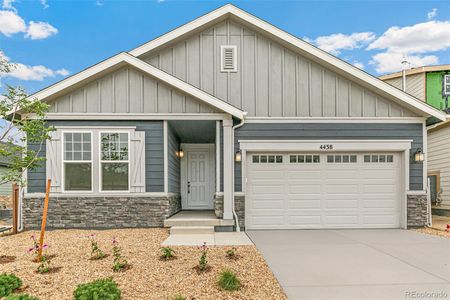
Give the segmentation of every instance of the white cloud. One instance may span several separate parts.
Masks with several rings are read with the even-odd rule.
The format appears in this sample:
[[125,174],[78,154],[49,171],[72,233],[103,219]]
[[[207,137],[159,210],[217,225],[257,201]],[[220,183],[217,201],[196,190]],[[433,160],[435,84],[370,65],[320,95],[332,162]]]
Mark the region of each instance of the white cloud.
[[396,72],[402,69],[401,62],[404,56],[411,65],[416,66],[432,65],[439,63],[439,58],[435,55],[429,54],[432,52],[443,51],[450,48],[450,21],[427,21],[429,22],[420,23],[404,27],[391,27],[367,47],[367,50],[385,50],[385,52],[375,54],[370,62],[375,68],[378,73]]
[[427,13],[427,16],[428,20],[431,20],[435,18],[437,14],[437,10],[438,9],[434,8],[432,10]]
[[363,63],[358,61],[355,61],[354,60],[353,65],[358,68],[363,70],[365,66],[364,65]]
[[40,0],[40,2],[44,9],[47,9],[49,6],[47,2],[47,0]]
[[416,53],[422,53],[445,50],[450,47],[450,21],[428,21],[430,22],[419,23],[411,26],[401,27],[394,26],[388,29],[385,33],[370,44],[367,49],[369,50],[380,49],[386,49],[391,52]]
[[38,22],[30,21],[29,24],[25,37],[33,40],[40,39],[44,39],[50,36],[58,33],[58,30],[54,27],[48,23],[44,22]]
[[8,37],[13,35],[14,34],[27,31],[26,30],[26,25],[24,20],[13,11],[4,10],[0,10],[0,33],[1,33]]
[[326,36],[320,36],[313,40],[305,38],[306,41],[314,44],[321,49],[330,53],[336,55],[340,54],[341,50],[351,50],[355,49],[360,48],[369,43],[375,39],[375,34],[372,32],[360,32],[358,33],[354,33],[347,35],[340,33],[333,34]]
[[[374,55],[369,63],[375,66],[375,70],[379,73],[389,73],[396,72],[402,70],[402,65],[401,63],[404,59],[404,54],[396,52],[391,52],[387,52],[379,53]],[[409,55],[405,58],[411,65],[416,66],[433,65],[438,64],[439,60],[437,56],[433,55]]]
[[2,7],[4,9],[15,10],[13,6],[12,5],[13,2],[15,2],[15,0],[3,0]]
[[96,0],[95,4],[97,5],[95,6],[103,6],[104,3],[100,0]]
[[[13,66],[10,73],[0,74],[0,78],[3,77],[10,77],[22,80],[41,81],[48,77],[65,76],[69,74],[69,70],[63,69],[53,70],[49,68],[42,65],[31,66],[20,63],[12,62]],[[4,53],[0,51],[0,58],[10,62],[9,56],[8,58]]]

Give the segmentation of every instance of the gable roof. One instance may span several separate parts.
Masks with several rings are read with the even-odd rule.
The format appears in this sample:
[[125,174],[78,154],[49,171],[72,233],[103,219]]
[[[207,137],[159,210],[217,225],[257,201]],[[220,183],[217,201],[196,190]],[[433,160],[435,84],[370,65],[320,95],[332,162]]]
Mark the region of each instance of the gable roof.
[[[406,70],[406,76],[418,74],[422,73],[433,72],[446,71],[450,71],[450,63],[445,65],[429,66],[425,66],[413,68]],[[388,74],[378,77],[382,80],[386,80],[394,78],[397,78],[402,76],[402,71],[389,74]]]
[[200,31],[208,26],[219,22],[227,18],[235,19],[239,22],[243,23],[251,29],[262,32],[283,45],[290,48],[308,58],[319,63],[357,83],[373,90],[382,96],[388,99],[406,107],[419,114],[425,116],[433,116],[442,121],[446,120],[446,115],[442,112],[397,88],[390,85],[358,68],[302,40],[236,7],[230,4],[228,4],[196,19],[130,51],[131,55],[138,57],[151,51],[154,51],[163,47],[170,43],[174,43],[184,37],[185,35]]
[[120,53],[97,64],[82,71],[59,82],[32,95],[29,97],[41,101],[58,95],[73,87],[84,83],[95,76],[98,76],[108,71],[122,66],[126,64],[130,65],[164,82],[170,86],[223,111],[237,118],[244,119],[245,112],[234,106],[223,101],[216,97],[185,82],[125,52]]

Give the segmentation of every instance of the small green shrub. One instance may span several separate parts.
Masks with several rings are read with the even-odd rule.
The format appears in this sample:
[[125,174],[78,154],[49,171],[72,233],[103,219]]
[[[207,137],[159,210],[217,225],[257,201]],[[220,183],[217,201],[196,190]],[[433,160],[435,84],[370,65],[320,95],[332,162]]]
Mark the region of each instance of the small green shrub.
[[1,274],[0,277],[0,298],[7,296],[13,292],[15,290],[21,287],[22,285],[22,280],[16,276],[12,274],[8,275],[9,274]]
[[114,258],[113,262],[113,266],[112,268],[114,272],[122,271],[125,270],[130,267],[130,266],[127,261],[122,255],[122,248],[120,247],[116,238],[113,238],[113,258]]
[[241,285],[240,281],[232,271],[228,270],[225,270],[220,273],[218,283],[221,288],[228,291],[234,291],[238,290],[242,286]]
[[40,300],[36,297],[34,297],[27,294],[12,294],[3,299],[6,300]]
[[237,257],[237,253],[236,255],[237,249],[238,248],[233,247],[232,249],[226,250],[226,254],[227,258],[232,259],[236,259]]
[[187,298],[179,294],[177,295],[175,295],[170,298],[170,300],[187,300]]
[[107,279],[101,279],[93,281],[92,282],[78,285],[74,292],[74,296],[75,300],[100,300],[98,299],[107,300],[118,300],[121,296],[121,292],[116,283],[110,278]]
[[51,268],[50,267],[50,260],[47,256],[43,255],[41,258],[41,261],[38,267],[37,268],[37,272],[41,274],[50,272]]
[[199,247],[201,252],[201,256],[199,260],[199,264],[198,267],[200,271],[204,271],[207,269],[208,263],[207,256],[208,250],[208,246],[207,248],[206,243],[205,241],[203,245]]
[[90,239],[91,247],[91,259],[94,260],[98,260],[102,259],[106,257],[106,254],[102,251],[98,245],[98,243],[95,238],[95,234],[90,234],[88,237],[89,241]]
[[160,249],[162,253],[160,257],[162,258],[160,259],[168,260],[175,257],[174,255],[175,251],[172,248],[168,247],[161,247]]

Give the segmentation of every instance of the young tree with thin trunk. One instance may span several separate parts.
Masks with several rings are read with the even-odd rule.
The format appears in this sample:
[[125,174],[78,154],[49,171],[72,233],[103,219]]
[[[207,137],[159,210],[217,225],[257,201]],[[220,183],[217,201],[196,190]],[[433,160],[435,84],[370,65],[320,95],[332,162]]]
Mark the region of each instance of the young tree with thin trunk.
[[[45,115],[50,105],[30,98],[22,87],[14,87],[6,84],[4,93],[0,97],[0,129],[0,161],[8,163],[9,167],[7,173],[0,177],[0,184],[9,183],[16,183],[23,186],[25,183],[23,176],[25,170],[34,169],[46,158],[39,156],[39,152],[44,149],[46,140],[50,139],[50,133],[54,129],[46,124]],[[11,64],[0,56],[0,79],[10,72],[15,66]],[[37,150],[32,150],[27,147],[28,143],[40,145]],[[25,118],[26,114],[34,114],[34,118]]]

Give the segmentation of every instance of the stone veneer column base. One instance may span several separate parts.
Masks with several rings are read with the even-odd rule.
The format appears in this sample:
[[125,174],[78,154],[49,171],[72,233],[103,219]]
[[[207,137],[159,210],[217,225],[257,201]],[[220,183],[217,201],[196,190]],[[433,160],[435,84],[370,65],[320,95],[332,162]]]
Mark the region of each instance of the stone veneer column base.
[[421,227],[427,225],[427,194],[408,194],[407,197],[407,227]]
[[[163,227],[163,221],[167,218],[181,210],[181,199],[180,195],[173,195],[169,196],[154,197],[136,196],[105,196],[81,197],[73,196],[51,197],[49,200],[49,207],[47,221],[47,227],[52,228],[121,228],[146,227]],[[40,229],[44,198],[40,197],[26,197],[23,201],[23,221],[25,229]]]
[[[239,224],[241,228],[241,230],[245,230],[245,196],[235,196],[235,210],[239,220]],[[214,200],[214,207],[215,215],[219,218],[223,219],[223,196],[221,195],[222,196],[215,195]]]

